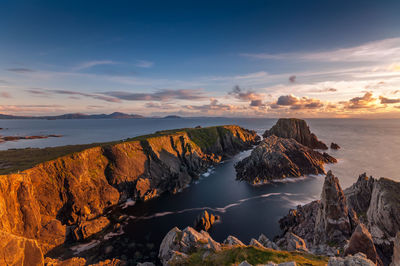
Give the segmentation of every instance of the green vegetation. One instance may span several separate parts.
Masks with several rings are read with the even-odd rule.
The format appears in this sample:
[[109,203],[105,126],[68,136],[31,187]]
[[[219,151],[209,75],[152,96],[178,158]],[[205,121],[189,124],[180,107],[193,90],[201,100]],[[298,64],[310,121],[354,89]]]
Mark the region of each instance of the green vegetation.
[[28,169],[40,163],[52,160],[70,154],[82,151],[94,147],[104,147],[124,142],[141,141],[151,138],[169,135],[181,132],[187,132],[192,141],[202,148],[207,148],[215,144],[218,137],[218,129],[229,131],[221,126],[213,126],[215,127],[199,128],[187,128],[168,130],[155,132],[154,134],[150,134],[127,139],[122,141],[117,141],[101,143],[97,143],[78,145],[72,145],[55,147],[43,148],[42,149],[36,148],[14,149],[0,151],[0,174],[7,174]]
[[299,265],[319,266],[326,265],[328,261],[328,257],[320,256],[297,252],[277,251],[270,249],[266,249],[249,246],[247,247],[237,247],[223,250],[219,252],[211,254],[203,258],[205,250],[196,252],[190,255],[189,259],[183,262],[181,261],[172,263],[172,265],[237,265],[245,260],[252,265],[265,264],[268,262],[280,263],[294,261]]

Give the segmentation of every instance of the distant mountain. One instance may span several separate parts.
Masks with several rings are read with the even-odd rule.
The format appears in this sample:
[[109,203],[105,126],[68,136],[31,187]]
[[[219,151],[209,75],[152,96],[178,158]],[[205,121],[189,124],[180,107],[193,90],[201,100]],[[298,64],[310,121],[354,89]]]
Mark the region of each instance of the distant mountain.
[[171,115],[163,117],[165,119],[177,119],[182,118],[182,117],[175,115]]
[[95,114],[91,115],[80,113],[76,113],[66,114],[55,116],[19,116],[0,114],[0,119],[46,119],[50,120],[63,119],[130,119],[145,118],[145,117],[140,115],[134,114],[127,114],[119,112],[115,112],[111,114]]

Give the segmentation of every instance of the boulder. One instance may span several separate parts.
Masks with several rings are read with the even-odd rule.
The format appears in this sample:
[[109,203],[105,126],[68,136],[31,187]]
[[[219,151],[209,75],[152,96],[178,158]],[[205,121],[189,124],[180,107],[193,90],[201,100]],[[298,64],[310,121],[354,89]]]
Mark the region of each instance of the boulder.
[[250,156],[237,163],[235,166],[238,180],[244,180],[250,183],[254,184],[276,179],[282,179],[288,177],[298,177],[310,174],[325,174],[324,163],[333,163],[337,162],[336,159],[325,153],[323,154],[299,143],[293,139],[289,139],[272,136],[266,138],[252,151]]
[[194,228],[199,231],[202,230],[208,231],[216,221],[220,220],[220,216],[209,213],[205,210],[196,218],[196,219],[194,223]]
[[292,233],[289,232],[285,234],[283,238],[282,238],[277,241],[277,245],[283,249],[284,250],[291,251],[295,251],[308,252],[308,249],[304,240],[300,237]]
[[398,232],[394,241],[394,245],[393,252],[392,261],[390,265],[391,266],[396,266],[400,265],[400,232]]
[[344,251],[344,255],[354,255],[360,252],[365,254],[369,260],[373,262],[378,265],[383,265],[381,261],[374,245],[372,237],[367,228],[361,223],[360,223],[354,231],[346,248]]
[[340,146],[337,144],[333,142],[332,142],[330,146],[330,148],[336,150],[340,149]]
[[264,247],[276,250],[280,250],[280,248],[276,245],[278,244],[276,244],[270,240],[263,234],[261,234],[258,239],[258,242],[262,244]]
[[326,175],[321,195],[321,199],[315,224],[314,235],[314,245],[323,244],[327,244],[330,246],[340,246],[344,244],[346,240],[350,238],[352,231],[352,223],[347,205],[346,198],[343,191],[340,186],[338,178],[333,175],[330,170]]
[[329,259],[328,266],[376,266],[375,263],[368,259],[365,254],[361,253],[356,253],[358,254],[346,256],[345,258],[336,257],[332,257]]
[[293,118],[280,118],[277,122],[271,129],[264,132],[263,137],[266,138],[273,135],[284,138],[292,138],[304,145],[312,149],[328,149],[325,143],[319,141],[315,134],[311,133],[311,132],[307,124],[304,120]]
[[239,239],[235,237],[230,235],[230,236],[227,237],[223,242],[224,245],[233,246],[245,246]]
[[98,218],[93,220],[80,222],[72,231],[73,236],[74,240],[78,241],[86,239],[91,236],[101,231],[105,228],[110,224],[110,222],[106,217],[102,216]]

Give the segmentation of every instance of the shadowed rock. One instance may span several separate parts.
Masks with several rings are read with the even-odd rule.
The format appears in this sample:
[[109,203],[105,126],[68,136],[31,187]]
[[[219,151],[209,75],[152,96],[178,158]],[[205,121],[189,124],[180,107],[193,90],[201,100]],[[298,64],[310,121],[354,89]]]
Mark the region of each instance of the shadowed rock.
[[395,266],[400,265],[400,232],[398,232],[394,241],[394,245],[393,252],[392,261],[390,266]]
[[373,242],[372,237],[368,230],[364,225],[360,223],[357,227],[353,233],[347,246],[344,252],[344,255],[354,255],[360,252],[366,254],[367,258],[369,259],[378,265],[383,265],[378,255]]
[[325,153],[323,154],[305,146],[293,139],[288,139],[271,136],[263,140],[252,152],[250,156],[237,163],[235,166],[237,173],[237,179],[246,181],[254,184],[275,179],[280,179],[288,177],[298,177],[309,174],[325,174],[323,163],[333,163],[337,160]]
[[212,214],[207,212],[208,211],[203,211],[196,219],[194,223],[194,228],[199,231],[201,230],[208,231],[216,221],[220,220],[220,217],[217,215]]
[[336,150],[340,149],[340,146],[337,144],[333,142],[332,142],[330,146],[331,149],[335,149]]
[[266,138],[273,135],[284,138],[292,138],[304,145],[312,149],[328,149],[325,143],[319,141],[315,134],[311,133],[311,132],[307,124],[304,120],[293,118],[280,118],[277,122],[271,129],[264,132],[263,137]]
[[285,234],[283,238],[282,238],[277,241],[277,245],[283,249],[284,250],[291,251],[295,251],[308,252],[308,249],[304,240],[300,237],[292,233],[289,232]]
[[335,257],[331,257],[328,263],[328,266],[376,266],[376,264],[367,258],[365,254],[361,253],[358,253],[353,256],[353,255],[346,256],[345,258]]

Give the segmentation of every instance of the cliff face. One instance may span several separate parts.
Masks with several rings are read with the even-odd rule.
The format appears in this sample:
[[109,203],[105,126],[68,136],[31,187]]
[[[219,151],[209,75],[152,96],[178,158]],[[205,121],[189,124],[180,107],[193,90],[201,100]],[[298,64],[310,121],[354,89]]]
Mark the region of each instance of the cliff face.
[[293,118],[280,118],[274,126],[270,130],[266,130],[262,137],[266,138],[273,135],[278,137],[285,138],[292,138],[304,145],[312,149],[329,149],[324,142],[319,141],[315,134],[311,133],[311,132],[307,124],[304,120]]
[[0,232],[5,232],[16,237],[20,236],[37,241],[44,254],[53,247],[62,244],[77,225],[89,220],[97,219],[107,207],[114,205],[130,197],[135,199],[146,200],[168,191],[173,193],[183,188],[208,167],[220,161],[226,157],[248,148],[257,143],[259,139],[255,132],[246,130],[237,126],[222,126],[217,127],[158,132],[152,135],[140,137],[129,141],[111,145],[91,148],[50,161],[39,164],[32,168],[19,173],[0,176]]

